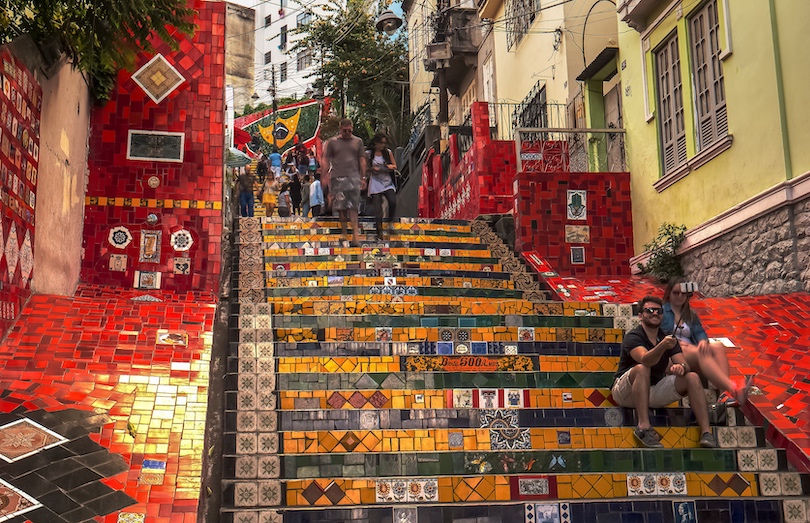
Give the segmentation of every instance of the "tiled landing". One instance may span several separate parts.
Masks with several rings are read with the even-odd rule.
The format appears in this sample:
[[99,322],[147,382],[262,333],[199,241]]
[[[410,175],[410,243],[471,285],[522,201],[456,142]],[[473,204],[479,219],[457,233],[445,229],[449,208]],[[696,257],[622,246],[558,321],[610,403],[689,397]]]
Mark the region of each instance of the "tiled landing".
[[196,522],[200,489],[214,306],[206,296],[188,294],[183,302],[170,293],[111,292],[101,287],[82,286],[75,297],[32,296],[0,351],[0,493],[8,492],[10,504],[0,506],[0,521],[31,521],[35,523],[99,521],[108,522]]
[[[239,222],[233,287],[238,309],[234,311],[227,379],[223,522],[475,522],[597,521],[682,522],[686,513],[702,522],[799,521],[806,515],[810,476],[789,470],[787,452],[765,446],[765,430],[747,424],[740,410],[712,404],[711,414],[721,448],[699,449],[690,409],[675,404],[652,413],[666,449],[638,449],[633,439],[634,412],[613,405],[609,389],[623,332],[637,322],[628,303],[541,301],[547,291],[563,295],[559,288],[539,281],[480,223],[402,220],[388,242],[365,241],[360,249],[340,245],[335,222],[243,220]],[[490,273],[508,274],[506,286],[488,286]],[[483,263],[478,282],[468,263]],[[475,253],[469,260],[459,261],[459,252]],[[502,289],[516,289],[516,296],[504,296]]]

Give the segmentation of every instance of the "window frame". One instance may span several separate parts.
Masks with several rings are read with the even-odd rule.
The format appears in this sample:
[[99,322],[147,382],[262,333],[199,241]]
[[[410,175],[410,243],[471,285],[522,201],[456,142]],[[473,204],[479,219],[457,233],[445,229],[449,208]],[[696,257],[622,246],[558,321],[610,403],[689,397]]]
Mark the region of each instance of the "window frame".
[[[652,52],[653,62],[653,76],[655,80],[655,91],[657,118],[657,131],[662,177],[677,171],[687,164],[687,156],[685,109],[683,97],[683,77],[681,53],[679,48],[680,40],[678,32],[673,30]],[[663,66],[667,69],[662,72],[662,62],[666,62]],[[671,163],[667,162],[670,155]]]
[[288,62],[284,62],[280,64],[279,65],[279,83],[287,82],[288,78]]
[[708,0],[689,15],[687,24],[691,61],[690,68],[696,121],[694,127],[697,152],[704,151],[728,135],[728,127],[724,76],[721,56],[723,52],[719,44],[720,21],[716,0]]
[[[310,50],[306,49],[305,50],[299,51],[296,56],[296,61],[297,71],[303,71],[312,66],[312,55]],[[302,59],[306,60],[306,65],[302,66]]]

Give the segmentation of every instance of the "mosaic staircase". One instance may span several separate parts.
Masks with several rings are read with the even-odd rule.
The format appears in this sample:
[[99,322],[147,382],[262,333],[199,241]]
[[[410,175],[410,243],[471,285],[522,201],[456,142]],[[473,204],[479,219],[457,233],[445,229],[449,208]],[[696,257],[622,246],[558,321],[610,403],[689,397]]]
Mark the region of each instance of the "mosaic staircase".
[[361,248],[344,247],[335,221],[240,219],[233,279],[235,309],[231,317],[232,340],[227,369],[222,522],[510,523],[519,522],[807,522],[810,477],[791,471],[783,450],[768,447],[761,428],[747,424],[740,410],[715,403],[716,391],[706,390],[719,449],[698,449],[698,430],[687,404],[654,410],[650,420],[663,437],[664,449],[639,449],[633,437],[634,411],[614,406],[609,393],[624,331],[637,323],[631,305],[544,301],[545,289],[483,222],[403,220],[395,224],[389,242],[371,242],[372,222],[362,222]]

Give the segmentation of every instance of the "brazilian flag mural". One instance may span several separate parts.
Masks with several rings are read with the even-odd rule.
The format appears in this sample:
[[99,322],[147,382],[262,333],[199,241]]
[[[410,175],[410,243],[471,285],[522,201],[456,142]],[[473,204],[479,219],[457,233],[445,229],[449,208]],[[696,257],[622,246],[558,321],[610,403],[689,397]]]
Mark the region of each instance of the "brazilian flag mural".
[[252,135],[260,137],[260,149],[265,152],[270,152],[275,144],[282,153],[295,145],[294,136],[298,134],[302,143],[307,142],[316,137],[320,126],[322,105],[315,101],[279,108],[275,115],[271,111],[241,128]]

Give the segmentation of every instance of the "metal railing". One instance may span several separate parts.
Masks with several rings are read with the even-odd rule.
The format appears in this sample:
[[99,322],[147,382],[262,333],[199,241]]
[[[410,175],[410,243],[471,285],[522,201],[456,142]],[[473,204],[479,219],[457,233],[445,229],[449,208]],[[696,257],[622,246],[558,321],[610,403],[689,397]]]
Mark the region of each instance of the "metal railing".
[[535,120],[543,127],[550,127],[563,128],[568,127],[568,109],[565,104],[549,103],[541,104],[535,107],[522,103],[489,103],[489,115],[492,138],[498,140],[514,140],[514,129],[518,127],[536,127],[534,120],[529,123],[527,119]]
[[515,128],[517,172],[627,172],[627,167],[624,139],[625,133],[624,129],[546,128]]
[[415,113],[411,129],[411,134],[404,150],[403,156],[410,153],[416,145],[425,128],[432,123],[431,105],[430,101],[426,101]]

